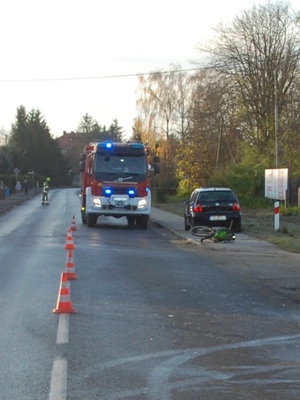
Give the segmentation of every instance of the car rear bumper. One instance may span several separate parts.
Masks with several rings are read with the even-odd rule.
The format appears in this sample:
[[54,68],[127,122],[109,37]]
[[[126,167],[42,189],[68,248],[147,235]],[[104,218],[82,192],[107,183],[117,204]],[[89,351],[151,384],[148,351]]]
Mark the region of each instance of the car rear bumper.
[[228,214],[224,213],[218,215],[218,214],[214,215],[215,217],[224,216],[227,218],[223,220],[218,219],[216,220],[210,220],[211,214],[207,215],[205,215],[205,213],[194,215],[192,218],[192,225],[194,226],[198,225],[202,225],[214,227],[221,227],[240,226],[241,224],[241,214],[239,213],[232,213]]

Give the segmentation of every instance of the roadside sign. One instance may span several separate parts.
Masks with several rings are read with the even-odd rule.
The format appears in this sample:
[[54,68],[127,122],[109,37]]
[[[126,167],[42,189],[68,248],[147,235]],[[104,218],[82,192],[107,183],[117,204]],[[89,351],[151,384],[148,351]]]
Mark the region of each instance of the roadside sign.
[[288,188],[288,168],[282,169],[265,169],[265,197],[276,200],[286,200],[286,192]]

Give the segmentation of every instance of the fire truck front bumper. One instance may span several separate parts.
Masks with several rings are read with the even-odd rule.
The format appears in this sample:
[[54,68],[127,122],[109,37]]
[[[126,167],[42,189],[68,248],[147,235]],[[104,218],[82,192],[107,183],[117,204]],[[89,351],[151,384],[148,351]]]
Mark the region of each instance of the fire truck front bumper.
[[151,208],[151,194],[149,190],[148,196],[144,197],[135,197],[131,198],[127,195],[111,195],[110,197],[100,196],[92,196],[90,188],[87,188],[86,193],[86,213],[95,213],[99,215],[108,215],[112,216],[117,215],[121,216],[124,215],[149,215]]

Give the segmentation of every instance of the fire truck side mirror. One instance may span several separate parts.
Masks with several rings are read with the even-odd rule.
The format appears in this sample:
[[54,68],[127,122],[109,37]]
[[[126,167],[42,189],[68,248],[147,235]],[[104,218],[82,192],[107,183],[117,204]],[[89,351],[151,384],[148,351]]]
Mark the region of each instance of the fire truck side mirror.
[[79,166],[79,168],[80,172],[84,172],[85,168],[85,161],[80,161]]

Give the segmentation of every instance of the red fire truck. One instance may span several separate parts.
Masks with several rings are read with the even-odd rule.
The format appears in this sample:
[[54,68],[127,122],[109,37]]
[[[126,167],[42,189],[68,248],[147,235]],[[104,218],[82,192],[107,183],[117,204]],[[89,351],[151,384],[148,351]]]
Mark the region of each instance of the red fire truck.
[[117,218],[126,217],[129,225],[137,225],[145,229],[147,228],[151,207],[151,191],[149,185],[149,175],[152,170],[155,174],[159,172],[159,159],[157,156],[151,157],[148,153],[147,148],[141,143],[122,143],[97,142],[87,144],[84,148],[80,163],[81,179],[81,210],[82,222],[90,227],[96,226],[98,216],[111,216]]

